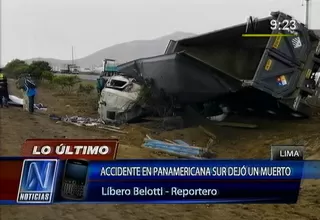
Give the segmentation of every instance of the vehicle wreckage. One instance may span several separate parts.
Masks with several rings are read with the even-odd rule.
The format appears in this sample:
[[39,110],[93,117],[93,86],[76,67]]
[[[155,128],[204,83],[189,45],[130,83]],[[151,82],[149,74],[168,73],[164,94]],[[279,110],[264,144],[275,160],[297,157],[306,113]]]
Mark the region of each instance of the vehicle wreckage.
[[130,78],[118,75],[107,77],[107,81],[105,87],[102,91],[100,96],[99,105],[98,111],[101,119],[105,121],[114,122],[127,122],[131,120],[136,118],[142,114],[142,110],[141,105],[137,105],[137,101],[141,90],[141,85],[135,82],[135,78]]
[[[291,115],[295,117],[308,117],[312,112],[306,101],[307,98],[319,93],[319,80],[317,86],[316,75],[320,66],[320,48],[319,37],[312,31],[290,16],[281,12],[272,12],[269,17],[264,18],[212,32],[176,41],[170,41],[163,55],[138,59],[118,66],[117,73],[109,76],[104,90],[99,101],[99,113],[102,120],[110,121],[127,122],[143,114],[145,106],[137,102],[144,87],[152,87],[153,93],[167,101],[176,109],[191,106],[207,118],[214,120],[223,120],[230,111],[240,112],[245,111],[252,111],[267,112],[271,114],[278,114]],[[291,21],[295,26],[287,29],[281,26],[272,30],[271,21],[285,25],[286,21]]]

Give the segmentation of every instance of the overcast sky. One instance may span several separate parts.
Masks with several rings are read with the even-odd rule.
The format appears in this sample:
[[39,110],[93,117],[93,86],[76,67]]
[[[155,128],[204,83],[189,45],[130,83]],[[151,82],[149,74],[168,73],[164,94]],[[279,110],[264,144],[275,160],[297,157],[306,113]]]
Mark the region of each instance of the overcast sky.
[[[270,12],[280,10],[293,16],[301,22],[305,22],[305,9],[302,5],[303,0],[157,0],[35,0],[2,0],[1,11],[1,59],[2,65],[15,58],[24,59],[38,57],[65,59],[71,59],[71,47],[74,46],[76,58],[81,58],[103,48],[127,41],[156,38],[177,31],[200,33],[207,32],[237,23],[243,23],[249,15],[261,17],[268,16]],[[320,29],[320,0],[311,0],[311,22],[310,27],[314,29]]]

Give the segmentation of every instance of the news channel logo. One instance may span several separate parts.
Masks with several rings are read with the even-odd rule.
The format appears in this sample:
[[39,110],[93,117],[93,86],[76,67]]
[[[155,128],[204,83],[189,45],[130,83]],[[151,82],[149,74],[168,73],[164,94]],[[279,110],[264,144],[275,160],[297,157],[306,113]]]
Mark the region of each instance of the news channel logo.
[[53,202],[54,196],[54,191],[58,166],[58,159],[24,159],[20,180],[19,188],[16,203],[41,204],[48,204]]

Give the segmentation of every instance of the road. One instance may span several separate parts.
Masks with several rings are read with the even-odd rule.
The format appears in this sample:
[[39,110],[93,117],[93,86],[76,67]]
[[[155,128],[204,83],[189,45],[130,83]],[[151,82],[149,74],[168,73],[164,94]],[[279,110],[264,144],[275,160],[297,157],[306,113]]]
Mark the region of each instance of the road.
[[92,80],[93,81],[95,80],[100,76],[96,75],[92,75],[82,74],[77,75],[82,79],[85,80]]

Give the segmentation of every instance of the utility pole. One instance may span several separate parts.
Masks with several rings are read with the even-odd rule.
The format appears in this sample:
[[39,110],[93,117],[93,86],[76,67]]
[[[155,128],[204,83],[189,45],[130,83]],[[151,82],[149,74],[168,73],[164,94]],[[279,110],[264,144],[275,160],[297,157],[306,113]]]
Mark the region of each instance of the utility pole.
[[306,9],[305,20],[305,24],[308,29],[310,24],[308,23],[310,22],[309,19],[310,14],[309,16],[310,10],[310,1],[312,0],[305,0],[306,2]]
[[74,58],[73,45],[72,48],[72,66],[74,63]]
[[76,67],[76,58],[77,60],[76,55],[76,51],[74,46],[73,52],[74,56],[73,54],[74,64]]

